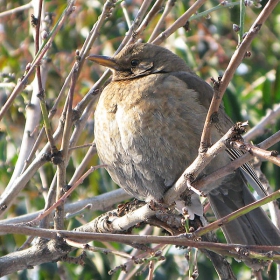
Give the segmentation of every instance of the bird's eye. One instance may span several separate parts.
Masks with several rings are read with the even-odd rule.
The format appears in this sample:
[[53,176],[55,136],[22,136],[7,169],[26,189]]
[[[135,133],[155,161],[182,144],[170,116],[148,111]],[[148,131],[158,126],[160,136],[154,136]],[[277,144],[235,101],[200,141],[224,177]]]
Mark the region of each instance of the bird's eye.
[[134,67],[135,67],[139,64],[139,60],[135,59],[134,58],[131,62],[131,66]]

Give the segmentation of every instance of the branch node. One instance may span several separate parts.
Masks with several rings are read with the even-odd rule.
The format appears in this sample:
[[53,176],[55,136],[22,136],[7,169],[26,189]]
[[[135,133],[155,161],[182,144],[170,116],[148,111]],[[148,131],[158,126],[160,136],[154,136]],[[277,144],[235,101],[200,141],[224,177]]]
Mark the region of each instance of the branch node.
[[273,258],[274,254],[273,251],[270,251],[266,253],[266,256],[269,258]]
[[31,14],[31,23],[32,27],[36,27],[38,23],[38,18],[35,17],[34,14]]
[[75,109],[73,109],[72,114],[72,122],[74,123],[79,120],[80,116],[81,116],[81,112],[79,110]]
[[249,254],[250,254],[248,249],[241,247],[237,247],[235,248],[236,252],[240,255],[238,256],[249,256]]
[[219,116],[218,112],[215,112],[211,115],[210,119],[212,124],[213,123],[218,123],[219,121]]
[[63,190],[65,193],[70,190],[72,186],[68,184],[67,184],[63,186]]
[[115,273],[119,270],[121,270],[125,272],[126,274],[127,272],[127,268],[125,264],[119,266],[117,266],[113,269],[112,269],[109,271],[108,272],[109,275],[113,275]]
[[246,122],[237,122],[233,128],[235,133],[240,135],[244,133],[245,131],[246,133],[246,129],[248,126],[248,121],[244,121]]
[[239,32],[240,30],[240,26],[236,24],[233,24],[233,31],[235,32]]
[[206,153],[209,147],[207,144],[208,143],[202,142],[200,144],[199,153],[203,154]]
[[94,89],[90,90],[89,94],[95,96],[93,95],[97,95],[99,93],[100,89]]
[[250,58],[252,54],[251,51],[246,51],[244,57],[245,58]]
[[192,174],[184,174],[184,178],[191,183],[192,182],[193,182],[195,178],[194,177]]
[[188,20],[183,26],[183,27],[185,30],[187,32],[191,30],[190,26],[190,22]]
[[202,197],[206,197],[206,195],[201,191],[192,186],[191,184],[194,180],[196,178],[192,175],[194,174],[184,174],[184,177],[186,181],[187,186],[187,190],[197,194]]
[[242,37],[242,39],[243,41],[248,34],[248,32],[245,32]]
[[41,89],[37,95],[37,97],[38,97],[40,101],[44,101],[45,96],[45,92],[43,88],[42,91]]
[[45,153],[43,154],[41,159],[44,161],[51,161],[51,154],[49,153]]
[[43,41],[44,40],[48,39],[49,35],[49,32],[47,30],[43,30],[41,33],[41,37]]
[[279,154],[280,153],[276,150],[272,150],[270,155],[274,157],[277,157]]
[[261,29],[262,25],[260,22],[258,25],[257,23],[254,27],[254,31],[257,32]]
[[1,204],[0,207],[0,211],[5,211],[3,210],[7,209],[7,205],[5,204]]
[[228,1],[224,0],[226,1],[223,1],[219,4],[222,6],[226,6],[228,3]]
[[[60,151],[56,151],[52,153],[51,156],[51,162],[56,165],[60,164],[63,160],[62,157],[62,152]],[[56,150],[56,147],[55,148]]]
[[27,267],[25,268],[29,269],[33,269],[35,267],[31,265],[27,265]]
[[75,52],[75,58],[78,63],[81,59],[80,52],[80,51],[77,49]]
[[215,80],[212,76],[211,79],[212,83],[213,81],[213,85],[214,91],[218,91],[221,84],[221,82],[222,76],[220,76],[219,75],[218,80]]

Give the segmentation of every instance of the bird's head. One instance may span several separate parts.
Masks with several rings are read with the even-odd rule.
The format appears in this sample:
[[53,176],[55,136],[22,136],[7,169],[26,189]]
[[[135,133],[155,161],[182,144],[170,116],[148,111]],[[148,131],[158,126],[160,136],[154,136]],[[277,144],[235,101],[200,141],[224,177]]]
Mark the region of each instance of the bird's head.
[[191,72],[189,68],[182,59],[170,51],[162,47],[154,45],[147,43],[138,43],[127,46],[122,50],[116,56],[112,57],[93,55],[88,56],[87,59],[94,61],[101,65],[105,66],[113,70],[113,80],[118,80],[133,79],[138,77],[147,75],[155,73],[166,73],[182,71]]

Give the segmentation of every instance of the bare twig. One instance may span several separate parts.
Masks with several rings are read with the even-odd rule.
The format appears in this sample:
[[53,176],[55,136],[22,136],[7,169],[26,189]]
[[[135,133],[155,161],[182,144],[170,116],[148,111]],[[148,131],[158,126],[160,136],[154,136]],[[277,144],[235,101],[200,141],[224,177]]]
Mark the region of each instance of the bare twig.
[[[257,257],[250,254],[240,255],[240,250],[260,252],[279,252],[280,246],[269,246],[251,245],[229,244],[216,243],[199,241],[195,241],[188,239],[189,235],[173,236],[154,236],[148,235],[144,236],[121,234],[99,233],[79,232],[75,232],[63,230],[51,230],[27,227],[26,226],[4,225],[0,225],[0,231],[8,233],[19,234],[34,236],[39,236],[44,238],[57,239],[59,236],[77,242],[82,242],[85,240],[92,240],[110,242],[120,242],[128,245],[137,243],[142,244],[154,243],[157,244],[171,244],[179,246],[188,246],[200,249],[207,249],[218,253],[237,258],[248,259]],[[263,253],[259,253],[262,258],[266,260],[280,260],[280,256],[276,253],[267,254]]]
[[127,2],[123,1],[122,0],[121,5],[123,11],[124,17],[125,15],[126,22],[128,26],[129,29],[131,26],[131,20],[129,16],[128,12],[126,8],[126,3]]
[[140,36],[148,25],[149,23],[156,15],[160,10],[162,5],[163,0],[157,0],[150,11],[146,16],[139,27],[135,30],[133,35],[129,41],[128,44],[133,43],[135,43],[136,39]]
[[244,140],[247,141],[251,140],[262,134],[265,130],[267,125],[272,124],[270,123],[275,123],[278,118],[279,118],[280,112],[280,105],[278,104],[276,104],[272,109],[268,110],[266,116],[256,125],[243,136]]
[[160,19],[157,23],[157,24],[153,31],[151,36],[150,37],[148,41],[149,44],[151,42],[159,35],[160,31],[160,30],[165,22],[167,16],[174,6],[176,1],[177,0],[168,0],[166,4],[162,15]]
[[[105,167],[104,165],[100,165],[98,166],[94,166],[89,169],[84,175],[79,178],[72,187],[61,196],[60,196],[54,204],[42,213],[35,219],[32,221],[31,222],[31,223],[35,223],[39,221],[51,213],[52,211],[63,203],[64,203],[67,197],[82,183],[87,176],[99,168]],[[64,213],[62,212],[60,215],[61,215]],[[64,218],[64,214],[62,217]]]
[[[251,155],[247,153],[243,155],[237,159],[233,161],[224,167],[223,167],[212,173],[204,177],[193,183],[193,186],[198,189],[200,189],[207,184],[210,184],[215,181],[227,175],[231,174],[233,170],[237,169],[245,163],[252,159],[252,155]],[[279,142],[280,137],[280,133],[279,131],[273,135],[259,144],[258,146],[263,149],[266,149],[270,147],[276,143]]]
[[33,162],[32,166],[29,166],[24,173],[24,177],[23,175],[18,177],[15,181],[13,188],[8,192],[4,192],[1,197],[0,204],[0,208],[1,214],[5,213],[5,212],[23,188],[34,174],[48,159],[46,156],[41,156],[43,157],[39,157]]
[[205,0],[198,0],[181,16],[167,29],[159,35],[156,39],[152,41],[152,43],[157,45],[161,44],[164,40],[172,34],[179,28],[184,26],[192,15],[207,1]]
[[[132,197],[126,193],[123,189],[118,189],[113,191],[109,192],[93,197],[71,203],[65,204],[65,208],[66,218],[67,219],[80,214],[86,211],[92,211],[90,212],[99,211],[105,211],[112,208],[112,206]],[[3,224],[10,224],[27,223],[33,220],[43,213],[43,210],[32,213],[29,213],[21,216],[5,219],[0,221],[0,225]],[[47,210],[53,203],[49,204],[51,205],[45,205]],[[47,201],[50,201],[49,197]]]
[[212,231],[219,228],[225,224],[243,215],[244,215],[257,208],[279,198],[280,196],[280,191],[277,191],[259,200],[249,204],[220,219],[219,219],[204,227],[202,227],[198,229],[193,233],[194,237],[202,236],[208,232]]
[[70,157],[68,153],[70,137],[72,131],[73,117],[72,119],[73,113],[73,108],[72,110],[73,105],[74,91],[76,85],[77,77],[77,70],[79,65],[79,61],[77,61],[74,66],[73,73],[71,77],[71,83],[66,103],[67,104],[66,113],[66,118],[63,133],[61,148],[61,159],[57,167],[57,183],[56,198],[56,202],[61,202],[56,205],[56,212],[54,221],[54,225],[56,229],[64,229],[64,200],[60,200],[62,199],[64,193],[64,189],[66,185],[66,173],[67,163]]
[[67,244],[73,247],[79,248],[94,252],[101,252],[107,255],[108,254],[112,254],[128,259],[132,259],[132,257],[131,255],[124,252],[121,252],[116,250],[112,250],[94,246],[91,246],[87,244],[83,244],[69,240],[65,239],[67,240],[65,240]]
[[[182,193],[186,191],[187,187],[187,182],[189,178],[193,181],[204,167],[218,154],[222,151],[226,149],[225,142],[239,131],[232,128],[217,142],[203,154],[199,154],[193,162],[184,172],[172,187],[167,191],[164,199],[167,204],[173,203],[177,199],[179,198]],[[198,189],[196,185],[194,187]]]
[[257,35],[261,27],[264,23],[279,1],[269,0],[266,5],[252,25],[246,36],[241,43],[233,55],[227,68],[224,73],[223,77],[218,81],[214,87],[214,94],[209,108],[204,127],[201,139],[201,150],[205,148],[204,145],[210,143],[210,133],[212,125],[212,116],[218,112],[224,93],[236,70],[244,58],[253,40]]
[[57,33],[62,26],[68,16],[72,11],[74,3],[74,0],[70,1],[67,7],[64,11],[61,17],[51,33],[50,36],[46,42],[42,47],[31,64],[26,71],[21,80],[17,85],[9,97],[7,101],[3,106],[0,111],[0,120],[2,119],[9,108],[12,104],[17,95],[19,94],[27,83],[30,76],[33,72],[35,68],[40,62],[43,57],[49,48],[50,48],[54,38]]
[[263,159],[271,162],[276,165],[280,166],[280,159],[278,156],[278,151],[268,151],[260,148],[252,144],[243,142],[236,141],[232,143],[234,148],[242,150],[242,151],[250,153],[252,156],[256,156]]
[[23,11],[32,8],[32,1],[30,1],[30,2],[26,4],[15,8],[4,12],[0,13],[0,18],[1,18],[15,14]]

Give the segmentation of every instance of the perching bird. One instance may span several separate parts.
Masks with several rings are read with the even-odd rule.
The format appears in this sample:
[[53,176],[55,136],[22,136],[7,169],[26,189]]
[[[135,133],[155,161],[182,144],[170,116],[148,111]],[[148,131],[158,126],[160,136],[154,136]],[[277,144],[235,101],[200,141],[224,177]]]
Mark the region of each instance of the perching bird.
[[[95,113],[95,141],[100,160],[104,163],[111,177],[118,185],[138,199],[148,201],[161,201],[168,190],[197,156],[204,123],[213,93],[212,88],[204,81],[191,71],[184,61],[176,55],[164,48],[150,44],[137,43],[126,47],[114,57],[109,57],[92,55],[87,58],[109,68],[113,71],[112,81],[106,86],[101,95]],[[279,230],[275,227],[262,209],[257,209],[223,226],[223,230],[228,242],[249,245],[280,245],[280,237]],[[256,200],[248,189],[245,179],[240,170],[238,170],[202,190],[207,194],[213,210],[218,219]],[[233,124],[221,106],[219,113],[219,121],[212,130],[212,142],[214,143],[222,137]],[[208,174],[229,163],[230,159],[227,153],[223,152],[216,157],[206,168],[201,175]],[[252,262],[246,262],[255,269],[259,267]],[[190,206],[191,211],[200,215],[197,211]]]

